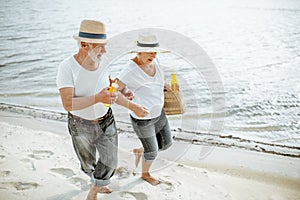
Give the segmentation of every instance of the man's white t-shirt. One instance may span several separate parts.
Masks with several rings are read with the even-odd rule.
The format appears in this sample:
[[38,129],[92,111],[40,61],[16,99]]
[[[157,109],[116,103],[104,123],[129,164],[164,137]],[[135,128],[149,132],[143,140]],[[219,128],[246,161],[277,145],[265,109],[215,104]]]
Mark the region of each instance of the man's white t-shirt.
[[[57,85],[58,89],[64,88],[71,87],[75,89],[75,97],[79,97],[90,96],[95,94],[99,92],[104,88],[109,86],[108,74],[102,70],[100,65],[95,71],[91,71],[87,70],[80,65],[73,56],[70,56],[61,63],[58,70],[57,79]],[[108,107],[105,107],[102,103],[98,103],[84,109],[71,111],[72,114],[80,117],[85,119],[92,120],[99,118],[106,114],[108,110]]]
[[156,71],[155,75],[152,77],[145,73],[134,61],[130,60],[129,64],[123,69],[119,76],[119,78],[130,90],[134,92],[134,99],[132,101],[145,107],[149,110],[150,114],[149,114],[143,118],[139,118],[135,113],[131,111],[130,113],[134,118],[141,119],[151,119],[160,116],[164,103],[164,95],[163,91],[164,87],[164,75],[162,67],[155,63],[154,64]]

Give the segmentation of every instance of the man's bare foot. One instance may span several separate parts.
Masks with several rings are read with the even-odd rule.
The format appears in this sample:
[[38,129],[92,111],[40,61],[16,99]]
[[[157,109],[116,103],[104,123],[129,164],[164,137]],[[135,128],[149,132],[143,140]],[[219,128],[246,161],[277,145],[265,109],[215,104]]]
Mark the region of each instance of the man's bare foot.
[[138,149],[133,149],[133,152],[135,156],[135,167],[137,168],[139,164],[141,157],[144,151],[144,148],[142,147]]
[[86,199],[87,200],[97,200],[97,192],[95,192],[91,190],[90,190]]
[[87,199],[88,200],[97,200],[97,194],[100,193],[108,194],[112,192],[112,190],[105,186],[98,187],[94,185],[93,184],[88,194]]
[[159,180],[154,178],[154,177],[151,176],[149,172],[145,173],[142,173],[142,177],[140,177],[152,185],[155,186],[161,183],[160,182]]

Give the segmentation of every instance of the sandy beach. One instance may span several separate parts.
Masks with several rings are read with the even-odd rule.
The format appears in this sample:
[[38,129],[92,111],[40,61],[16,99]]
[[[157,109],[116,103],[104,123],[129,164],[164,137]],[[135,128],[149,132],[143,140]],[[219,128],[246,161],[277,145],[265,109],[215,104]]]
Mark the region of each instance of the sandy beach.
[[[114,190],[110,195],[99,194],[97,199],[116,200],[120,199],[133,200],[170,200],[179,199],[183,200],[196,199],[214,200],[227,199],[238,200],[242,199],[249,200],[293,200],[300,199],[300,159],[238,149],[214,147],[207,147],[199,145],[188,145],[184,143],[175,141],[173,147],[166,152],[160,154],[153,167],[153,175],[163,182],[157,186],[152,186],[144,181],[139,177],[140,169],[136,169],[137,174],[133,176],[133,159],[132,148],[140,145],[135,137],[129,137],[125,130],[119,134],[120,148],[118,169],[109,187]],[[40,199],[53,200],[83,200],[87,195],[89,186],[89,179],[80,169],[79,163],[73,150],[70,137],[67,131],[66,123],[52,120],[47,120],[5,111],[0,111],[1,138],[0,161],[0,199],[11,200]],[[203,157],[198,155],[209,148],[209,153]],[[127,131],[131,131],[129,126]],[[177,152],[185,152],[180,154]]]

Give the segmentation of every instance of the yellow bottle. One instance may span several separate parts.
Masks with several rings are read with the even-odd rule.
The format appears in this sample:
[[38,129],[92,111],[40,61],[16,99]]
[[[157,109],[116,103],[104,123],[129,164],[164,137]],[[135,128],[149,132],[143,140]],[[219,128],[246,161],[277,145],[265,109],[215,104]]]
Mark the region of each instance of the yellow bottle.
[[177,76],[174,71],[174,68],[172,68],[171,81],[171,90],[175,93],[177,93],[179,90],[179,86]]
[[[113,83],[110,78],[110,86],[108,90],[109,93],[117,92],[118,86],[117,81],[116,79]],[[111,106],[111,104],[107,104],[103,103],[104,106],[109,107]]]

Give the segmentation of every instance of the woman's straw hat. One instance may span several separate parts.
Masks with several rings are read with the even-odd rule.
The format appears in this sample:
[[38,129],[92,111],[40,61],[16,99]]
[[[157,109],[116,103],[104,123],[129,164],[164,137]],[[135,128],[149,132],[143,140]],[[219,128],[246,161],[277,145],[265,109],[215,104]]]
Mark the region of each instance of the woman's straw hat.
[[106,30],[105,26],[102,22],[94,20],[83,20],[80,25],[80,28],[79,33],[75,34],[74,34],[73,38],[80,41],[90,43],[107,43]]
[[171,50],[164,49],[159,47],[159,43],[157,39],[156,35],[148,33],[143,33],[145,34],[139,34],[137,44],[137,48],[130,51],[130,53],[148,52],[154,52],[165,53],[169,53],[170,51]]

